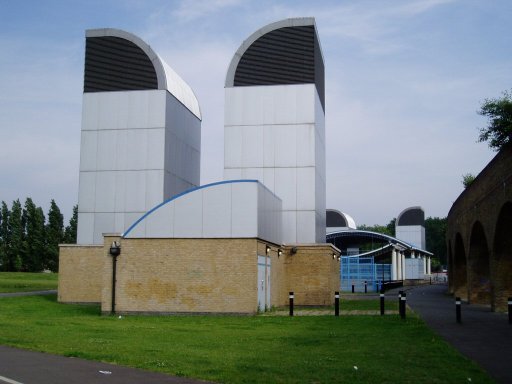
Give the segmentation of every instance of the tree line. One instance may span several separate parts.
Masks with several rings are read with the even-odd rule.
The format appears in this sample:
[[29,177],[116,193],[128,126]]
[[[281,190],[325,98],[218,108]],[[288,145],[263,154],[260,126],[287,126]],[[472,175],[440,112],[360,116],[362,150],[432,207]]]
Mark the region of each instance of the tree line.
[[76,244],[78,206],[74,206],[73,213],[68,225],[64,227],[64,218],[59,208],[52,198],[50,206],[46,219],[42,208],[35,205],[31,198],[27,198],[23,206],[17,198],[10,207],[2,200],[0,212],[0,270],[7,271],[39,272],[45,270],[58,271],[59,244],[63,243]]

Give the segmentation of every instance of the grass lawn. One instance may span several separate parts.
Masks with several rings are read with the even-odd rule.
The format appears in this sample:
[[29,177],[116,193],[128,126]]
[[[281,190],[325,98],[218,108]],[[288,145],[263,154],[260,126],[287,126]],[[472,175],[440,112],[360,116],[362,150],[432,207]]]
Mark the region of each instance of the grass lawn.
[[378,316],[305,316],[301,317],[273,316],[156,316],[152,317],[136,316],[100,316],[99,306],[58,304],[55,295],[45,296],[13,297],[0,298],[0,344],[135,367],[172,374],[226,383],[450,383],[467,383],[469,377],[473,383],[493,383],[487,374],[432,333],[419,318],[409,314],[407,320],[401,320],[398,315]]
[[22,292],[57,289],[58,279],[58,274],[54,273],[35,273],[13,272],[0,272],[0,293]]

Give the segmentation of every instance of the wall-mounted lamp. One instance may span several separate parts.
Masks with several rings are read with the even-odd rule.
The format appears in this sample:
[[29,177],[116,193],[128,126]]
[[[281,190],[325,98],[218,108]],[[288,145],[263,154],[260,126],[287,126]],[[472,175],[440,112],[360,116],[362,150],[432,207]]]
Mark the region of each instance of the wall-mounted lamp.
[[332,255],[333,260],[336,259],[336,255],[334,252]]
[[341,256],[338,256],[337,259],[338,263],[341,259]]
[[270,246],[267,246],[266,249],[266,254],[268,255],[271,249]]
[[296,254],[297,252],[297,247],[292,247],[291,250],[291,254]]
[[280,248],[278,251],[278,258],[282,255],[282,251]]

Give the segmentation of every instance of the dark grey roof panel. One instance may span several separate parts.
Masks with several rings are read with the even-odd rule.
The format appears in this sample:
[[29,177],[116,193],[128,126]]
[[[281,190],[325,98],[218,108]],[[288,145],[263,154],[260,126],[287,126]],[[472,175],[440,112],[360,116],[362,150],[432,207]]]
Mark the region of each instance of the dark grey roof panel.
[[325,102],[324,65],[320,47],[314,25],[307,25],[303,26],[292,26],[275,29],[258,38],[244,52],[236,68],[233,84],[235,86],[273,85],[294,84],[315,84],[319,95],[322,106],[325,110]]
[[343,215],[338,212],[334,210],[327,210],[326,213],[326,227],[348,227],[348,224]]
[[85,66],[84,77],[84,92],[120,91],[125,90],[135,90],[158,89],[158,81],[155,69],[150,59],[142,49],[132,42],[118,37],[108,36],[102,37],[86,37],[86,44]]
[[396,226],[408,226],[417,225],[424,226],[425,220],[425,215],[423,209],[420,207],[411,207],[404,210],[398,217],[396,222]]

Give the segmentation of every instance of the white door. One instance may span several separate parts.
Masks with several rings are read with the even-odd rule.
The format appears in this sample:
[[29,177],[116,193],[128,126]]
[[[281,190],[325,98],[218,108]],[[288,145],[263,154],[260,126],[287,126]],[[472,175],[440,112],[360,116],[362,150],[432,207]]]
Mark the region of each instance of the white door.
[[257,276],[258,300],[258,310],[262,312],[265,311],[266,299],[266,289],[265,291],[266,283],[266,256],[258,256],[258,272]]

